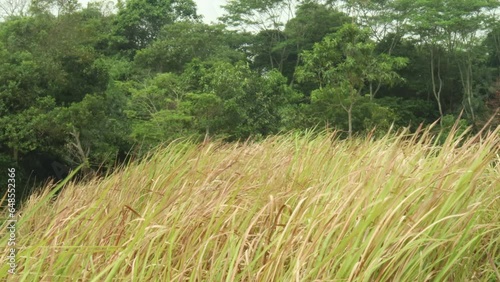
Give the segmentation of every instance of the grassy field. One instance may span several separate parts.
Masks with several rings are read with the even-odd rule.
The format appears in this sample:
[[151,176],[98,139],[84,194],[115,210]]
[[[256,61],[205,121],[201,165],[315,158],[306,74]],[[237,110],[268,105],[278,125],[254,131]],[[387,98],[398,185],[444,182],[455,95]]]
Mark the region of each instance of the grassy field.
[[[459,142],[450,136],[444,144],[437,145],[425,130],[416,135],[390,134],[377,140],[366,138],[339,140],[335,134],[292,134],[239,144],[177,142],[157,151],[146,160],[128,166],[105,178],[95,178],[83,184],[66,183],[56,199],[54,195],[62,186],[49,186],[29,199],[20,211],[17,227],[17,275],[8,275],[9,264],[0,264],[0,278],[10,281],[350,281],[500,281],[500,130],[493,132]],[[7,253],[7,235],[0,240],[3,262]]]

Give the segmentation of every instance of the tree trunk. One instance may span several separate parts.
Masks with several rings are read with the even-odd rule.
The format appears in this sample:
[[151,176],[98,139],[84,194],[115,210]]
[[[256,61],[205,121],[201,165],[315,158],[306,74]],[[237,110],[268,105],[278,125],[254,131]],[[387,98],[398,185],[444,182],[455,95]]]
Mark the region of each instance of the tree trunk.
[[[295,70],[297,69],[300,63],[300,56],[299,52],[300,48],[300,46],[297,42],[296,49],[297,47],[297,58],[295,64]],[[295,80],[295,72],[292,76],[291,82],[290,83],[290,87],[293,87]]]
[[470,113],[471,119],[475,122],[475,113],[474,108],[472,104],[473,89],[472,84],[473,84],[472,79],[472,61],[469,53],[462,66],[459,61],[459,68],[460,76],[462,84],[464,98],[463,96],[463,105],[466,111],[466,112]]
[[[435,75],[434,56],[434,47],[431,47],[430,51],[431,57],[430,61],[431,73],[432,88],[434,96],[438,104],[439,111],[440,115],[440,122],[442,125],[442,120],[444,115],[443,112],[441,100],[441,94],[443,83],[440,73],[440,61],[438,57],[437,75],[436,73]],[[437,76],[439,83],[438,87],[436,84],[436,76]]]
[[350,140],[352,137],[352,110],[353,104],[351,103],[347,112],[348,114],[348,134]]
[[210,141],[209,128],[207,125],[206,130],[206,131],[203,143],[205,145],[209,143]]
[[17,166],[18,162],[18,158],[19,158],[18,154],[18,150],[15,148],[13,148],[13,159],[14,159]]
[[377,94],[381,87],[381,82],[379,81],[375,90],[373,90],[373,83],[371,80],[369,85],[370,91],[370,100],[373,100],[376,94]]

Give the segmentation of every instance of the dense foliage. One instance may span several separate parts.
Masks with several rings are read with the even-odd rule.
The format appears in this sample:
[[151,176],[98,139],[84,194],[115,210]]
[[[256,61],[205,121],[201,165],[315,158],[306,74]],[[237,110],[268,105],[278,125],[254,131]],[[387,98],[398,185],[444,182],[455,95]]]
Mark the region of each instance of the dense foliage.
[[0,170],[13,166],[18,168],[18,182],[28,186],[51,177],[63,178],[69,169],[84,163],[86,172],[105,171],[130,158],[137,158],[159,144],[188,136],[200,140],[217,137],[229,141],[263,137],[285,131],[330,127],[345,133],[344,137],[371,132],[384,132],[392,126],[416,128],[420,123],[428,124],[438,120],[445,129],[460,116],[462,125],[480,128],[500,104],[500,23],[497,18],[500,1],[472,0],[303,1],[285,0],[261,1],[239,0],[226,5],[226,14],[217,25],[203,23],[192,0],[122,0],[114,8],[98,2],[82,7],[75,1],[34,0],[30,3],[25,1],[7,1],[0,6],[3,17],[0,23]]

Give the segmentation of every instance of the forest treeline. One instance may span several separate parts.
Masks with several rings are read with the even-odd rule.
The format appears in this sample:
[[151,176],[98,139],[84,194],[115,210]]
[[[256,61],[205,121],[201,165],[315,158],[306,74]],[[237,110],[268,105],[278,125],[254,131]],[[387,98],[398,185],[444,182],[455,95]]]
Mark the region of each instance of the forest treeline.
[[86,171],[107,170],[131,157],[139,157],[157,145],[187,136],[197,139],[220,138],[228,141],[263,137],[285,131],[327,127],[341,131],[347,137],[356,134],[386,132],[391,126],[415,128],[439,120],[438,128],[446,130],[461,116],[460,125],[481,128],[500,105],[500,26],[497,0],[384,0],[362,1],[236,0],[226,4],[224,15],[217,24],[204,24],[192,0],[125,0],[111,6],[106,2],[95,2],[83,7],[75,0],[9,0],[3,0],[0,9],[3,16],[0,25],[0,157],[1,183],[6,183],[6,167],[17,167],[18,182],[27,185],[53,177],[62,178],[67,170],[83,163]]

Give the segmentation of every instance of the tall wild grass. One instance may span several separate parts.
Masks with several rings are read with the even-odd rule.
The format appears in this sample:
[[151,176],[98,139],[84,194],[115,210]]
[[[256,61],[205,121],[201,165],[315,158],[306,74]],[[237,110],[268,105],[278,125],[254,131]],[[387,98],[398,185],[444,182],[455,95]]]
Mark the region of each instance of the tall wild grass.
[[[0,277],[12,281],[333,281],[500,281],[500,130],[492,131],[465,140],[451,133],[444,144],[435,142],[428,132],[389,134],[376,140],[368,137],[341,141],[335,133],[293,134],[269,138],[263,141],[226,144],[219,142],[197,144],[187,141],[176,142],[156,151],[146,160],[126,166],[106,178],[96,178],[81,184],[69,182],[58,186],[50,185],[30,197],[19,212],[17,228],[17,274],[8,276],[6,263],[0,264]],[[7,236],[0,238],[3,262],[7,253]]]

